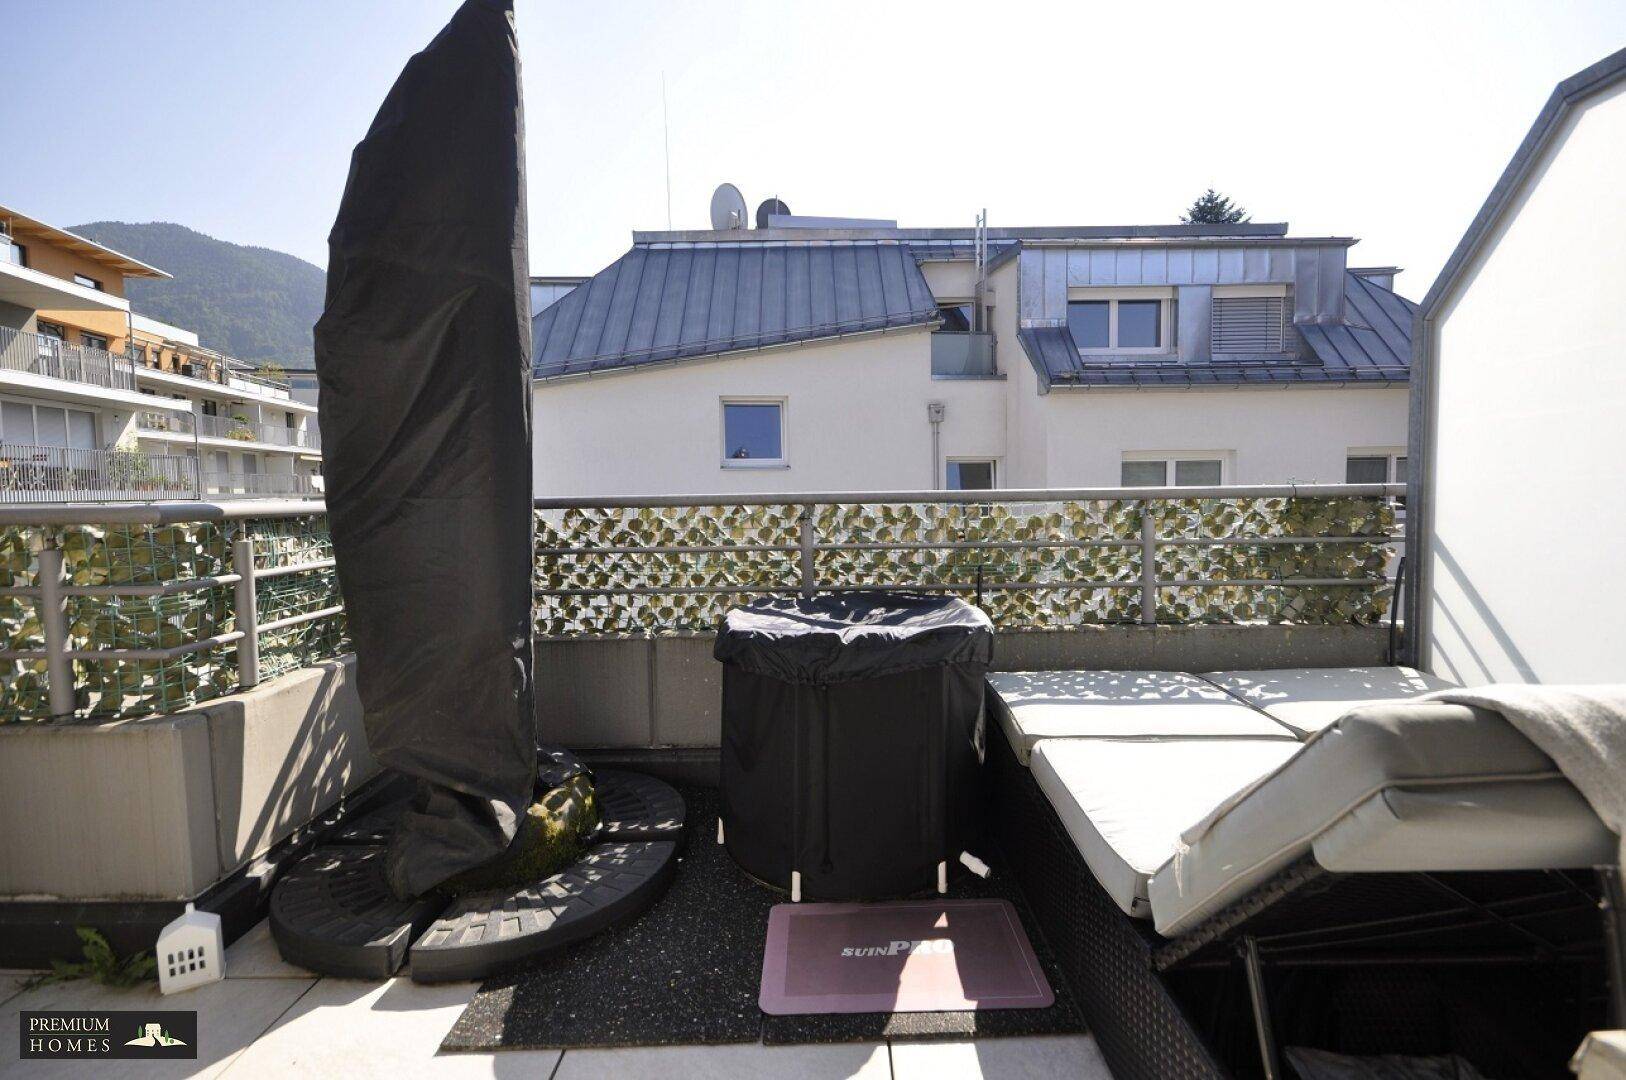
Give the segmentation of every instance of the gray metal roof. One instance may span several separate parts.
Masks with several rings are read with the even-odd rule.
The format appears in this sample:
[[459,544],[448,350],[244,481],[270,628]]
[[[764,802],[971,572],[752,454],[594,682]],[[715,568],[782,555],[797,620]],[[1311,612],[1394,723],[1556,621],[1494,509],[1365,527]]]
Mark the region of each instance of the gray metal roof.
[[1079,353],[1066,325],[1023,327],[1017,336],[1045,386],[1176,386],[1292,383],[1405,382],[1409,376],[1411,327],[1415,304],[1354,273],[1345,272],[1346,319],[1337,323],[1301,323],[1294,326],[1310,350],[1310,355],[1269,354],[1255,355],[1226,354],[1199,363],[1132,355],[1086,359]]
[[909,247],[893,242],[746,244],[663,244],[638,243],[620,259],[533,318],[533,373],[540,379],[643,366],[681,359],[935,322],[938,316],[935,300]]

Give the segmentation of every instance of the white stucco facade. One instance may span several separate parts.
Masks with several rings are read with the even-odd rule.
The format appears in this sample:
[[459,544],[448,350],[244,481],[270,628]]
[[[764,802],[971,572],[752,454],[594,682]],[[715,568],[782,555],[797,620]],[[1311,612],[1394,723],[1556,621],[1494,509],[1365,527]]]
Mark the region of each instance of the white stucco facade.
[[[1044,396],[1019,347],[1000,344],[1002,380],[933,380],[930,367],[930,333],[912,329],[604,375],[535,383],[534,475],[539,496],[922,489],[944,485],[943,466],[953,460],[993,460],[999,488],[1118,486],[1122,459],[1159,452],[1220,458],[1226,483],[1343,482],[1350,452],[1402,452],[1406,441],[1406,390],[1308,387],[1195,390],[1053,390]],[[741,468],[724,460],[720,410],[725,400],[784,402],[785,467]],[[926,406],[933,401],[944,405],[936,470]]]
[[1620,573],[1621,538],[1626,528],[1626,303],[1626,209],[1619,196],[1620,177],[1626,174],[1626,86],[1626,81],[1578,106],[1558,130],[1436,309],[1431,357],[1434,380],[1428,465],[1430,590],[1424,595],[1424,662],[1438,674],[1469,684],[1508,681],[1548,683],[1626,681],[1626,577]]

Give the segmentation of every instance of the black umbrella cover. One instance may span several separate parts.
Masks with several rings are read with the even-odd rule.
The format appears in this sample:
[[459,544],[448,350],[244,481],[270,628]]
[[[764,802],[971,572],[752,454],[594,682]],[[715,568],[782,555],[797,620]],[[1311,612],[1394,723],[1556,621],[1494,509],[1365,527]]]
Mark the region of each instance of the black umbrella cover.
[[414,896],[505,851],[533,794],[537,764],[531,633],[532,520],[527,232],[520,72],[511,1],[467,0],[428,47],[408,62],[353,156],[345,191],[330,238],[326,307],[314,330],[328,513],[371,751],[382,765],[415,778],[419,787],[387,855],[387,875],[397,896]]

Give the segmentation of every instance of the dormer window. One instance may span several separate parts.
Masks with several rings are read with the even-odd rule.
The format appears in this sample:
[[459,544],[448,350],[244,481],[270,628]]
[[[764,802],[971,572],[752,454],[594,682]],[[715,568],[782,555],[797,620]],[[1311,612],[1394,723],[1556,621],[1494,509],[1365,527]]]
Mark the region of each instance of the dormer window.
[[1082,353],[1158,353],[1167,351],[1171,336],[1169,323],[1172,304],[1167,291],[1154,288],[1105,292],[1098,290],[1074,290],[1068,302],[1068,326],[1076,346]]
[[1285,347],[1285,329],[1287,313],[1284,288],[1279,286],[1246,287],[1244,286],[1215,287],[1211,310],[1211,349],[1214,354],[1253,354],[1282,352]]
[[971,301],[945,301],[939,303],[938,309],[943,321],[940,330],[944,332],[966,333],[972,330],[974,323],[974,307]]

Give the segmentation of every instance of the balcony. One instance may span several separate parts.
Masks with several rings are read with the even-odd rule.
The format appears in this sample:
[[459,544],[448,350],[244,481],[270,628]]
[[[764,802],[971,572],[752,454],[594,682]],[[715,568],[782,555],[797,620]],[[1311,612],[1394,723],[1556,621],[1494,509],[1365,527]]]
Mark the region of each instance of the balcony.
[[300,474],[260,472],[240,472],[205,470],[202,474],[202,495],[207,496],[232,496],[252,498],[317,498],[322,494],[319,478]]
[[[949,591],[977,601],[995,622],[999,671],[1144,677],[1092,707],[1131,715],[1152,676],[1233,668],[1379,664],[1396,584],[1385,573],[1398,485],[1331,486],[866,493],[537,501],[534,568],[538,731],[547,742],[592,748],[606,772],[637,753],[662,754],[698,775],[719,744],[718,689],[709,636],[722,610],[748,596],[861,588]],[[240,930],[252,925],[258,885],[393,796],[366,756],[345,623],[323,507],[271,503],[0,511],[0,549],[18,553],[0,586],[0,732],[18,737],[7,744],[14,777],[64,759],[61,778],[27,787],[30,809],[57,830],[41,839],[14,830],[13,850],[49,850],[66,823],[95,820],[80,790],[134,791],[126,825],[101,843],[87,825],[72,857],[50,864],[65,880],[106,882],[116,873],[193,875],[166,897],[202,895],[228,881],[243,894]],[[229,946],[227,980],[277,971],[297,983],[230,1047],[256,1070],[279,1054],[308,1054],[310,1017],[363,1027],[391,1014],[408,1038],[363,1041],[369,1064],[388,1051],[419,1065],[434,1053],[446,1024],[413,1011],[477,1005],[514,1048],[605,1034],[568,982],[586,970],[619,995],[630,984],[610,952],[628,953],[670,1008],[671,972],[696,970],[679,928],[694,925],[738,937],[703,974],[717,989],[681,1003],[684,1017],[753,1023],[740,1043],[772,1031],[754,1009],[763,954],[751,952],[773,899],[743,877],[711,839],[718,803],[693,782],[680,883],[645,913],[639,929],[522,966],[498,989],[417,986],[406,979],[316,980],[280,962],[263,923]],[[991,717],[974,742],[986,765],[994,878],[952,886],[949,895],[1011,896],[1061,1002],[1092,1001],[1091,1031],[1111,1032],[1100,1016],[1194,1041],[1185,1013],[1157,996],[1149,1020],[1121,1003],[1173,980],[1199,1004],[1247,1000],[1246,985],[1264,982],[1251,923],[1240,962],[1219,919],[1153,953],[1151,925],[1114,908],[1081,861],[1062,819],[1039,816],[1045,795],[1015,757],[1009,728]],[[1596,898],[1568,877],[1542,876],[1539,907],[1452,893],[1461,878],[1428,879],[1431,906],[1386,919],[1374,905],[1406,883],[1387,871],[1351,909],[1276,930],[1276,941],[1336,934],[1335,971],[1403,964],[1409,975],[1453,958],[1420,950],[1413,935],[1501,932],[1515,940],[1539,919],[1569,928],[1596,914]],[[1280,916],[1360,877],[1271,880],[1256,902]],[[1109,1076],[1078,1020],[1048,1041],[1049,1066]],[[1296,737],[1213,732],[1203,753],[1219,764],[1233,748],[1296,746]],[[1090,980],[1090,950],[1064,934],[1104,939],[1119,983]],[[192,992],[205,1007],[257,998],[251,987],[229,983]],[[1101,737],[1075,737],[1137,752],[1197,736]],[[1185,675],[1182,690],[1199,708],[1223,693]],[[120,954],[151,945],[151,933],[118,927]],[[155,991],[140,986],[113,999],[131,1008],[154,1008]],[[842,1054],[887,1062],[888,1046],[848,1045]],[[1247,1055],[1245,1012],[1215,1030],[1243,1030],[1232,1057]],[[1265,712],[1234,699],[1222,708],[1263,725]],[[1201,761],[1171,779],[1195,782],[1220,765]],[[0,864],[0,891],[35,864]],[[188,860],[162,860],[177,835],[191,842]],[[1038,678],[1033,699],[1074,705]],[[1524,951],[1486,954],[1495,963],[1534,963]],[[889,1034],[871,1015],[862,1031],[871,1045]],[[709,1076],[714,1048],[686,1047]],[[1008,1053],[1039,1053],[1032,1040],[1007,1039]],[[545,1011],[549,1027],[528,1028],[524,1010]],[[1279,947],[1267,959],[1285,969],[1298,958]],[[1459,951],[1476,975],[1486,967],[1468,945]],[[532,1061],[541,1072],[558,1066],[556,1050]],[[1253,918],[1253,899],[1224,913]],[[1598,959],[1566,943],[1578,965]],[[102,896],[61,886],[51,895]]]
[[231,370],[219,362],[183,361],[174,369],[156,366],[148,360],[134,363],[138,376],[186,380],[207,383],[245,394],[281,401],[292,401],[290,388],[285,384]]
[[999,377],[996,364],[995,336],[991,333],[938,331],[931,334],[931,368],[933,379],[991,379]]
[[23,444],[0,443],[0,504],[65,503],[190,499],[198,497],[197,464],[194,458],[149,455],[138,451],[117,449],[91,450]]
[[320,435],[316,430],[290,428],[285,425],[257,423],[232,417],[185,414],[176,415],[146,410],[137,416],[138,429],[147,433],[190,435],[320,452]]
[[129,358],[118,356],[100,348],[72,345],[51,336],[0,327],[0,371],[12,371],[58,379],[117,391],[136,392],[133,362]]

